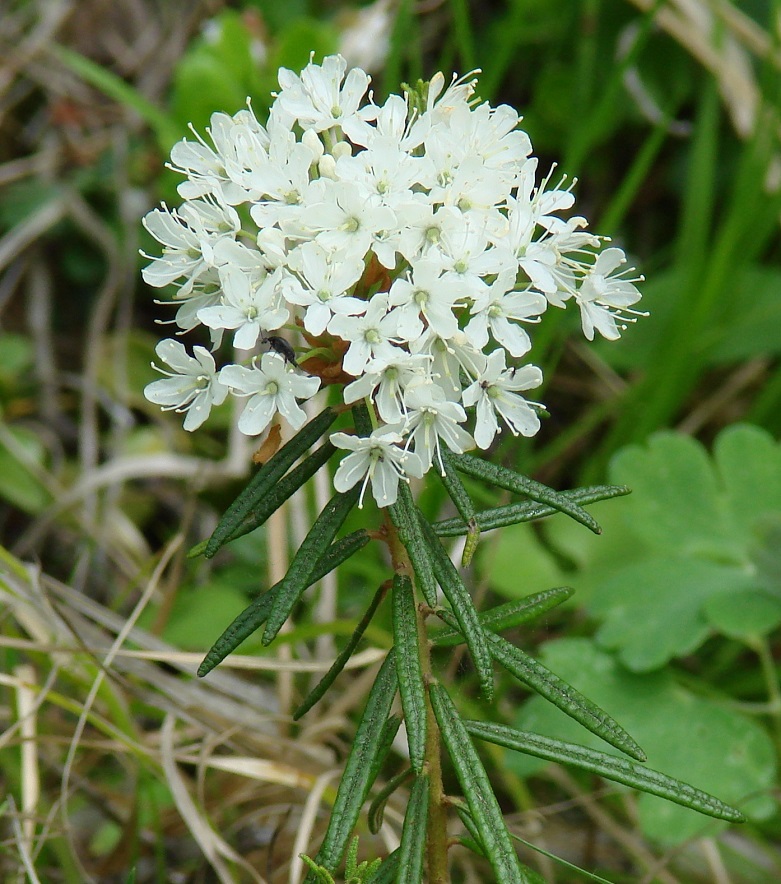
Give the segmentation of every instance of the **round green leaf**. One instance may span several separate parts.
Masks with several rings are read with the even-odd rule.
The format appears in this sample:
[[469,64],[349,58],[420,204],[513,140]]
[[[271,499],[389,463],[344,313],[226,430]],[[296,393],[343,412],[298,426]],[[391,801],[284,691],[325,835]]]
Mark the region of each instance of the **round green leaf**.
[[731,638],[746,640],[767,635],[781,623],[781,599],[761,591],[749,591],[736,594],[727,593],[714,596],[706,601],[704,607],[705,616],[714,629]]

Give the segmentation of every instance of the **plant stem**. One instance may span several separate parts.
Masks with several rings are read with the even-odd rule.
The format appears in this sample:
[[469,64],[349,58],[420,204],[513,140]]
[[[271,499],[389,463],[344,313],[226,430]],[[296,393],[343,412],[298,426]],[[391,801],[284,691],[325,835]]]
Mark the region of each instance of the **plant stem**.
[[[424,767],[429,779],[429,806],[427,822],[427,860],[428,884],[449,884],[447,805],[442,776],[440,732],[429,697],[426,693],[426,736],[424,760]],[[386,517],[384,526],[386,539],[395,571],[409,576],[414,582],[414,572],[407,553],[392,522]],[[434,680],[432,672],[430,646],[426,625],[426,614],[419,603],[416,608],[419,655],[423,677],[427,684]]]

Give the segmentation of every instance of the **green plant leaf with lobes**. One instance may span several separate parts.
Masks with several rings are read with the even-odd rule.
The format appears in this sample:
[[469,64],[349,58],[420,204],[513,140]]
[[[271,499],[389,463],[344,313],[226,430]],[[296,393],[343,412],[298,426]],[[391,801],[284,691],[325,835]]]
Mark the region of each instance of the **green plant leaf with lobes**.
[[[611,466],[611,480],[633,486],[633,495],[610,503],[616,516],[610,524],[610,544],[615,553],[610,561],[588,538],[576,537],[565,524],[550,524],[547,535],[552,544],[583,567],[580,577],[572,580],[590,613],[603,623],[596,636],[601,644],[618,652],[623,663],[636,671],[648,671],[693,651],[715,630],[732,637],[768,634],[778,623],[770,597],[781,598],[781,556],[778,552],[781,535],[781,446],[765,432],[753,426],[736,425],[722,432],[716,440],[712,459],[698,442],[682,435],[666,432],[653,435],[644,446],[629,446],[618,453]],[[757,602],[767,614],[731,624],[727,606],[746,615]]]

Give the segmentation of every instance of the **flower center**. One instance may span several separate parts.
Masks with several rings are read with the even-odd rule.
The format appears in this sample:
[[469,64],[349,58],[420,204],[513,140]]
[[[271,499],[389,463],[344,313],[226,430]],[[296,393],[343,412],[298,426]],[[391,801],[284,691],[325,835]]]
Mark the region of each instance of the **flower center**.
[[347,220],[343,226],[343,228],[346,232],[353,233],[357,231],[360,227],[360,223],[357,218],[352,217]]
[[324,289],[317,292],[317,297],[321,302],[325,302],[329,301],[331,297],[331,293]]
[[270,396],[276,396],[279,390],[279,384],[275,381],[269,381],[265,389],[265,393]]
[[366,330],[364,337],[366,342],[372,345],[380,344],[382,338],[379,332],[376,328],[371,328]]
[[343,113],[341,107],[337,104],[331,108],[331,114],[334,119],[338,119]]
[[439,228],[435,226],[430,226],[432,227],[427,228],[425,233],[425,237],[428,242],[435,244],[439,242],[440,238],[441,232]]
[[430,296],[428,292],[424,290],[420,289],[414,292],[413,297],[413,301],[417,304],[420,309],[425,309],[429,300]]

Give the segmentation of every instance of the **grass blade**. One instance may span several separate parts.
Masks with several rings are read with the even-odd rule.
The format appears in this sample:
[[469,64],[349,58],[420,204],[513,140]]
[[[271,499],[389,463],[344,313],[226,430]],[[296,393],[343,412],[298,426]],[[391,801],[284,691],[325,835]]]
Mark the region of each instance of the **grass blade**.
[[494,871],[496,880],[506,884],[527,884],[528,880],[521,867],[490,782],[480,759],[450,697],[440,684],[432,684],[429,689],[431,701],[444,744],[451,758],[463,793],[480,837],[480,842]]
[[354,652],[379,605],[385,596],[388,588],[387,581],[379,587],[374,596],[370,605],[357,625],[347,644],[336,658],[328,671],[293,713],[293,719],[298,720],[319,701],[336,679]]
[[461,455],[451,454],[453,465],[461,472],[512,492],[525,495],[535,501],[547,504],[556,510],[565,513],[597,534],[601,534],[601,528],[592,516],[569,497],[531,479],[502,466],[470,455]]
[[262,640],[264,646],[271,643],[289,616],[300,596],[311,583],[310,578],[316,563],[329,547],[334,537],[358,499],[360,488],[355,487],[344,493],[337,492],[326,505],[298,549],[284,578],[267,621]]
[[[359,816],[370,782],[373,761],[382,747],[383,738],[386,733],[385,727],[396,692],[397,680],[394,651],[390,651],[382,665],[372,687],[346,763],[324,839],[314,861],[335,873],[348,846],[348,841]],[[306,882],[312,882],[311,876],[307,876]]]
[[666,799],[709,816],[733,822],[745,821],[743,814],[711,795],[674,778],[622,758],[567,742],[531,733],[516,730],[503,725],[468,720],[464,726],[472,736],[530,755],[552,761],[572,765],[611,780]]
[[407,575],[396,574],[393,583],[392,597],[394,642],[396,651],[398,681],[407,735],[411,765],[416,774],[420,775],[423,767],[426,741],[426,722],[427,716],[425,688],[421,664],[416,606],[412,581]]

